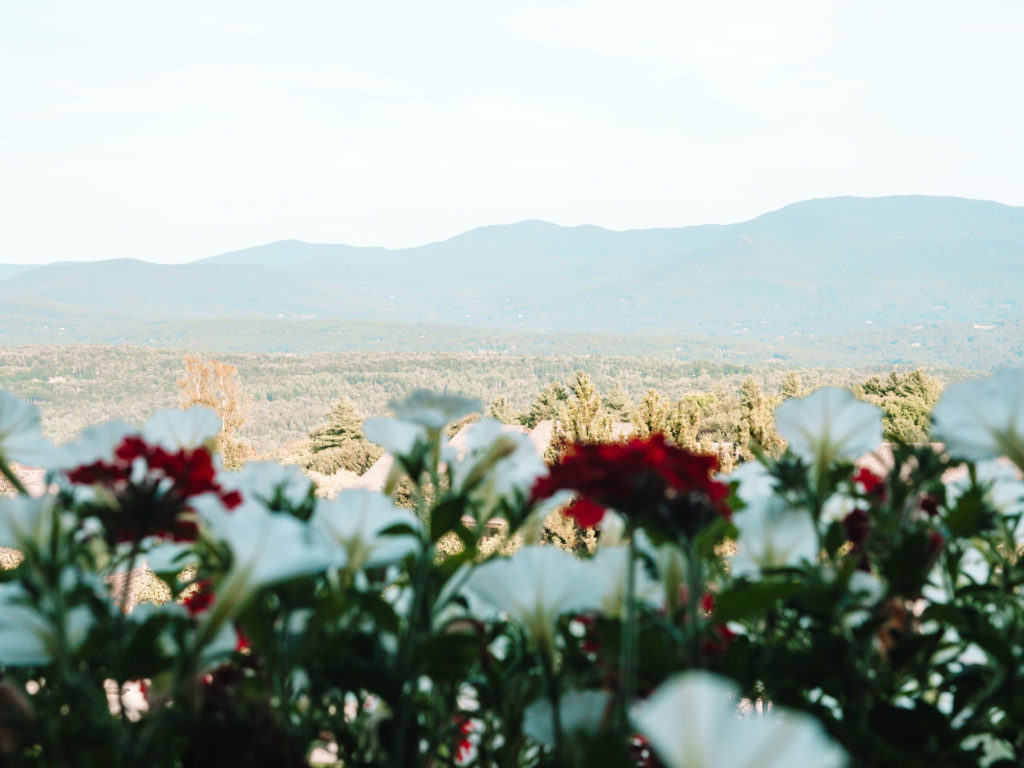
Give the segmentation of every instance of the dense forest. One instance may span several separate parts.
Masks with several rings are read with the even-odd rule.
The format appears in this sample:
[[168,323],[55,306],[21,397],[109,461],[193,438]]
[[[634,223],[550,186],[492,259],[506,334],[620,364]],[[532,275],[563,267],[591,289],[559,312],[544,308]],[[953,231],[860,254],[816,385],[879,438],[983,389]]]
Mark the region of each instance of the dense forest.
[[[344,397],[354,413],[335,417],[352,419],[387,413],[387,402],[420,387],[466,393],[481,398],[495,417],[531,425],[539,418],[560,417],[571,431],[573,406],[580,401],[581,371],[596,401],[594,424],[582,428],[602,430],[604,421],[636,423],[642,430],[682,428],[681,419],[689,419],[690,438],[744,444],[750,435],[771,441],[762,431],[770,424],[770,413],[780,398],[829,383],[849,386],[890,410],[889,431],[914,440],[922,437],[929,407],[944,383],[965,377],[964,371],[931,368],[927,372],[891,374],[891,367],[853,367],[786,368],[778,365],[744,366],[708,362],[581,355],[523,356],[480,353],[448,354],[362,352],[308,355],[220,354],[216,359],[237,369],[236,380],[244,416],[235,436],[256,456],[283,456],[309,447],[311,440],[329,448],[338,448],[324,429]],[[179,380],[186,374],[185,351],[96,345],[53,347],[8,347],[0,350],[0,388],[9,389],[39,405],[47,433],[57,441],[67,440],[89,424],[116,417],[140,424],[155,410],[180,404]],[[357,451],[356,467],[365,464],[368,455]]]

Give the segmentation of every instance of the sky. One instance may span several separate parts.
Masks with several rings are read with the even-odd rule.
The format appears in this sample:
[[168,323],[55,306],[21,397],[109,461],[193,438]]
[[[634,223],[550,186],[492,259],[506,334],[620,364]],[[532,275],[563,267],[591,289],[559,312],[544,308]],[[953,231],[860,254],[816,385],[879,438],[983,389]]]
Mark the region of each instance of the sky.
[[799,200],[840,195],[935,194],[987,199],[1024,206],[1024,7],[1020,0],[777,0],[288,0],[66,0],[3,0],[0,4],[0,264],[126,258],[178,263],[280,239],[400,247],[440,240],[478,226],[530,219],[622,229],[742,221]]

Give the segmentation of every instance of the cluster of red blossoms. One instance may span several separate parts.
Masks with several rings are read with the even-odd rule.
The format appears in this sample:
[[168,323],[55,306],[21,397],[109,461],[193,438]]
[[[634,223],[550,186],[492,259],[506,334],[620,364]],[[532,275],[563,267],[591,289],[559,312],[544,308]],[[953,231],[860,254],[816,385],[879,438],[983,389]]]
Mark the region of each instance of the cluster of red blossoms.
[[707,522],[707,512],[729,518],[732,513],[725,502],[729,492],[728,485],[712,478],[719,466],[716,457],[696,454],[670,444],[659,434],[647,438],[618,443],[572,445],[559,463],[552,467],[549,474],[538,479],[532,493],[534,502],[549,498],[562,489],[576,491],[580,496],[565,512],[582,526],[589,527],[600,522],[609,507],[631,519],[652,512],[660,512],[690,534]]
[[[216,471],[211,453],[204,447],[172,451],[146,443],[140,436],[129,435],[116,447],[112,461],[99,461],[73,469],[67,473],[68,480],[75,485],[99,485],[109,490],[119,502],[119,512],[106,528],[117,542],[136,541],[149,535],[179,541],[194,541],[198,535],[197,523],[183,516],[191,498],[206,493],[215,493],[227,508],[232,509],[242,503],[242,495],[236,491],[225,491],[216,480]],[[136,462],[141,459],[145,462],[146,471],[142,477],[133,477]]]

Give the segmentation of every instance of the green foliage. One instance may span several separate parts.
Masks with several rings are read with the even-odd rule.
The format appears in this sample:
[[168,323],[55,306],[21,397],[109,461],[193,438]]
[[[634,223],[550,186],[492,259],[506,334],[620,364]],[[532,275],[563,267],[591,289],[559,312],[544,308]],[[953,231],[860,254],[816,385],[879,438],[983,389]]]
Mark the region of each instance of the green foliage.
[[871,377],[860,386],[858,394],[865,400],[881,407],[885,413],[883,424],[886,440],[911,443],[927,441],[931,412],[941,395],[943,387],[940,381],[919,370],[902,373],[893,369],[886,378],[876,375]]
[[612,421],[590,376],[581,370],[577,372],[572,387],[573,395],[563,416],[555,421],[555,442],[595,443],[607,441],[612,438]]
[[559,381],[553,379],[534,401],[524,421],[524,425],[530,428],[534,427],[541,421],[558,419],[563,416],[569,400],[569,393]]
[[653,434],[670,435],[670,423],[673,415],[669,407],[663,403],[660,395],[653,389],[649,389],[643,399],[633,419],[634,435],[643,438]]
[[382,449],[365,439],[362,429],[363,418],[352,401],[347,397],[342,397],[332,407],[326,422],[313,429],[309,435],[309,448],[311,456],[305,465],[308,469],[330,475],[342,469],[362,475],[383,453]]

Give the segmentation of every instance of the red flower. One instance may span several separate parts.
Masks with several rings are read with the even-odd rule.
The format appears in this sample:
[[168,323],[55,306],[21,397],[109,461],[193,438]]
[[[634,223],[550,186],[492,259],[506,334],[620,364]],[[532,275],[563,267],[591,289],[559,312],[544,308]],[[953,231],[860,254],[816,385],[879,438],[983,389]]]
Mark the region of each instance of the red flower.
[[705,655],[722,655],[726,653],[736,636],[736,633],[729,629],[726,624],[719,623],[711,626],[712,636],[703,640],[702,645],[702,649]]
[[699,530],[708,510],[728,518],[731,513],[725,503],[729,486],[711,478],[718,467],[716,457],[695,454],[669,444],[661,434],[644,439],[635,439],[626,443],[574,444],[559,463],[552,467],[549,474],[538,479],[533,490],[533,501],[549,498],[560,490],[575,490],[581,498],[565,512],[584,526],[594,525],[602,519],[604,509],[611,508],[630,517],[661,510],[688,532]]
[[946,542],[945,538],[940,532],[933,530],[928,533],[928,544],[929,554],[932,559],[936,559],[941,552]]
[[240,626],[236,625],[235,627],[236,637],[236,641],[235,652],[244,652],[251,649],[251,640]]
[[[140,435],[129,435],[115,448],[113,461],[80,466],[66,473],[70,483],[78,485],[103,485],[118,500],[118,506],[113,508],[97,508],[96,513],[103,521],[111,541],[130,542],[149,536],[188,542],[197,540],[199,526],[187,516],[190,498],[206,493],[215,493],[229,510],[242,503],[242,495],[236,491],[225,492],[217,481],[213,457],[205,447],[169,451],[158,445],[149,445]],[[145,472],[138,472],[139,462],[143,463]]]
[[715,601],[713,593],[709,592],[705,592],[701,597],[700,604],[701,610],[706,614],[711,614],[715,608]]
[[197,589],[190,594],[183,600],[183,604],[190,616],[194,617],[208,610],[215,600],[216,596],[212,590],[212,584],[209,579],[204,579],[197,582]]
[[866,468],[862,467],[857,470],[853,476],[853,481],[861,486],[865,495],[877,497],[879,499],[884,499],[886,494],[886,490],[883,478]]
[[870,531],[870,520],[867,511],[860,508],[856,508],[844,517],[842,521],[842,526],[846,535],[848,540],[854,545],[855,549],[859,549],[864,544]]
[[938,497],[932,494],[924,493],[919,500],[920,509],[926,513],[930,517],[938,516],[940,503]]

